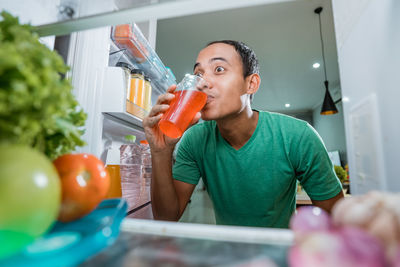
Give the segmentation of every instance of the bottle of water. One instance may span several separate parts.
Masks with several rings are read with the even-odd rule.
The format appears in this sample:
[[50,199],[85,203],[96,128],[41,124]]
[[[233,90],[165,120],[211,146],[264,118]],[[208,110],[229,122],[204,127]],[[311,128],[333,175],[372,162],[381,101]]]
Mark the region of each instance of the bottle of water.
[[152,165],[150,148],[148,143],[147,140],[142,140],[141,142],[140,140],[142,151],[142,181],[143,187],[142,192],[143,198],[143,202],[146,203],[151,200],[151,194],[150,190],[152,171]]
[[141,191],[142,179],[142,151],[141,146],[135,143],[136,136],[132,135],[125,136],[127,143],[120,146],[120,165],[121,181],[122,197],[125,198],[128,204],[128,209],[130,210],[140,206]]

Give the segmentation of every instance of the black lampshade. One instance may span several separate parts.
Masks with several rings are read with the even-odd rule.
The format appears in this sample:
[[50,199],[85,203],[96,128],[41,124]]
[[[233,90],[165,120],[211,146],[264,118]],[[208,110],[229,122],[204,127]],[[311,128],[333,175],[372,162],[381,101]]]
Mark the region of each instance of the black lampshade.
[[329,85],[328,81],[326,81],[324,82],[326,90],[325,97],[323,102],[322,107],[320,114],[323,115],[330,115],[338,113],[338,111],[332,98],[329,92]]
[[319,20],[319,28],[320,32],[321,48],[322,54],[325,80],[324,82],[326,91],[325,93],[325,97],[323,102],[322,107],[320,114],[323,115],[330,115],[338,113],[338,111],[332,98],[329,92],[329,84],[327,79],[326,66],[325,56],[324,49],[324,44],[322,35],[321,18],[321,13],[323,9],[322,7],[319,7],[314,10],[314,13],[318,14]]

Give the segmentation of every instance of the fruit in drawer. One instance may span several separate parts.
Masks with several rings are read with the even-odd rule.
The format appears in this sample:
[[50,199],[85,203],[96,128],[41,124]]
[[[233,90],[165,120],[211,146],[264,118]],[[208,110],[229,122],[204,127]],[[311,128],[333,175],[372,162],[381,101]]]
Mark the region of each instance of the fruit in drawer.
[[109,175],[104,166],[103,162],[93,155],[84,153],[80,154],[67,154],[59,157],[53,162],[59,174],[61,180],[62,194],[62,199],[59,217],[58,220],[62,222],[69,222],[80,218],[94,210],[97,206],[105,197],[108,191],[110,184],[110,180]]
[[27,146],[15,145],[1,145],[0,148],[0,252],[0,258],[8,256],[19,250],[37,237],[45,233],[51,226],[56,219],[59,211],[61,196],[61,190],[59,178],[56,170],[51,162],[41,153]]

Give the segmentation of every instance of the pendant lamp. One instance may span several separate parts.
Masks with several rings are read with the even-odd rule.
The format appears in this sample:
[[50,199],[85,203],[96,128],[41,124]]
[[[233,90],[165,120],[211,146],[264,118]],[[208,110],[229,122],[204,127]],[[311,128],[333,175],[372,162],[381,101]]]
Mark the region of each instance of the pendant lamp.
[[318,13],[319,20],[319,24],[320,34],[321,46],[323,61],[324,73],[325,79],[324,83],[325,87],[325,95],[320,114],[323,115],[330,115],[338,113],[338,111],[332,98],[329,91],[329,83],[327,79],[326,68],[325,56],[324,51],[324,45],[322,36],[321,17],[321,13],[323,9],[322,7],[317,7],[314,11],[317,15]]

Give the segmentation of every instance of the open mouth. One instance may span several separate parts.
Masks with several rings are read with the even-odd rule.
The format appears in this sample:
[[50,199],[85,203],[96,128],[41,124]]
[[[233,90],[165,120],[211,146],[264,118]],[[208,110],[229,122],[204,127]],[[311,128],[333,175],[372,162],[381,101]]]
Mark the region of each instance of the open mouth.
[[206,104],[208,104],[214,100],[214,97],[209,95],[208,94]]

